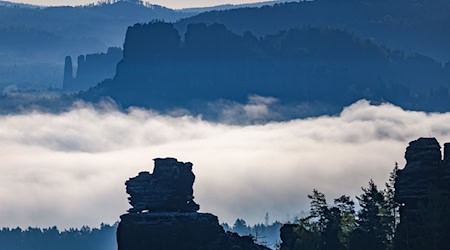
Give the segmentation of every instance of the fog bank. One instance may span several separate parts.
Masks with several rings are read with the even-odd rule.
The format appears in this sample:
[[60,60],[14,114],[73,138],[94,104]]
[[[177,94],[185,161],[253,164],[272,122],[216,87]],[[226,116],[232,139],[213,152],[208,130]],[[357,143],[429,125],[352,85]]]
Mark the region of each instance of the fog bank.
[[142,171],[151,171],[153,166],[152,158],[161,157],[174,157],[181,161],[190,161],[197,176],[194,189],[195,201],[201,205],[201,211],[214,213],[224,222],[233,223],[236,218],[243,218],[251,223],[263,222],[265,213],[269,212],[271,220],[277,219],[284,221],[291,218],[309,206],[306,196],[314,187],[325,193],[330,200],[342,194],[352,195],[359,194],[361,186],[365,186],[371,178],[382,186],[397,160],[402,168],[404,161],[403,156],[408,142],[422,136],[435,136],[442,143],[450,140],[450,114],[429,114],[421,112],[410,112],[389,104],[374,106],[365,101],[360,101],[344,109],[340,115],[334,117],[326,116],[253,125],[233,125],[204,121],[200,117],[184,116],[173,117],[146,110],[132,109],[125,113],[112,108],[94,108],[84,105],[79,105],[70,111],[58,115],[38,112],[26,114],[0,116],[0,205],[0,216],[1,226],[45,226],[56,225],[62,228],[77,227],[84,225],[98,226],[102,222],[113,223],[128,209],[124,181]]

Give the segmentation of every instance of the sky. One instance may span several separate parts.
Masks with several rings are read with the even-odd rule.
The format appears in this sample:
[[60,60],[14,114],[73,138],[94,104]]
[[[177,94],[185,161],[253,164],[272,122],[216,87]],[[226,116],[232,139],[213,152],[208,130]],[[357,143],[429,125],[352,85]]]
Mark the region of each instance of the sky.
[[[198,7],[205,7],[221,5],[228,4],[241,4],[250,3],[265,2],[270,0],[153,0],[151,1],[144,1],[149,3],[163,6],[176,9]],[[68,5],[73,6],[90,4],[99,2],[100,1],[86,0],[7,0],[13,2],[24,3],[36,5],[51,6],[55,6]]]
[[[366,101],[360,101],[346,108],[338,115],[247,125],[238,125],[225,122],[211,122],[190,115],[176,116],[162,115],[150,110],[134,109],[122,112],[107,104],[94,108],[81,102],[65,113],[51,114],[36,111],[22,114],[0,116],[0,205],[0,220],[3,226],[16,227],[38,226],[43,227],[56,225],[60,228],[80,227],[84,225],[99,226],[101,222],[114,223],[129,208],[124,182],[142,171],[152,171],[154,157],[174,157],[181,161],[192,162],[196,180],[194,186],[195,201],[200,205],[201,211],[217,214],[221,222],[233,223],[238,218],[243,218],[250,224],[264,222],[265,212],[269,213],[271,223],[275,219],[285,222],[307,211],[309,205],[307,195],[315,188],[325,193],[329,201],[343,194],[349,195],[354,198],[372,178],[381,188],[396,163],[404,167],[404,152],[409,142],[423,136],[435,136],[442,144],[450,140],[450,113],[434,114],[407,111],[389,104],[374,106]],[[254,100],[241,107],[240,120],[244,114],[252,119],[271,115],[271,102],[263,100],[256,105]],[[232,111],[223,111],[229,118],[236,114],[234,106]]]

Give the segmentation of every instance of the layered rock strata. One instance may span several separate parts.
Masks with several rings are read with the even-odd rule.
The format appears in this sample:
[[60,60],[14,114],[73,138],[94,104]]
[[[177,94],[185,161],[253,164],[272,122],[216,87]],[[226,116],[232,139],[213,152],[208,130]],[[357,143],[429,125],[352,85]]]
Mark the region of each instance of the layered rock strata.
[[126,182],[127,192],[130,196],[129,200],[132,208],[128,209],[128,213],[121,216],[121,220],[117,232],[118,250],[125,250],[166,250],[175,249],[179,250],[240,249],[260,250],[268,248],[255,244],[250,236],[242,237],[234,233],[227,232],[219,225],[218,218],[212,214],[206,213],[198,213],[199,205],[194,202],[193,190],[192,186],[196,177],[192,171],[192,164],[180,162],[173,158],[165,159],[155,159],[155,167],[153,173],[143,172]]
[[448,249],[448,244],[450,244],[450,227],[448,226],[450,215],[450,143],[444,143],[444,156],[441,155],[441,148],[438,142],[435,138],[420,138],[411,142],[407,148],[405,153],[406,165],[403,169],[398,171],[395,186],[395,201],[400,204],[400,224],[397,228],[396,239],[396,249],[432,249]]

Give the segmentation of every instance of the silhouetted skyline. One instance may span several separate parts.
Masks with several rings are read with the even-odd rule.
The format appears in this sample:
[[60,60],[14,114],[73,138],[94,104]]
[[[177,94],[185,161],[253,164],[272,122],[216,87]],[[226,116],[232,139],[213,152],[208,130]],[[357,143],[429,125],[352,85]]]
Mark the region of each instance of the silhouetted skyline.
[[[234,5],[255,3],[266,2],[272,2],[269,0],[188,0],[190,1],[182,0],[145,0],[144,3],[159,5],[164,6],[170,8],[178,9],[189,8],[210,7],[215,6],[232,4]],[[25,3],[34,5],[51,6],[73,6],[93,4],[97,3],[100,1],[92,0],[12,0],[8,2]]]
[[[90,5],[41,8],[28,4],[16,5],[0,0],[0,153],[0,227],[32,227],[26,231],[3,229],[0,234],[29,239],[52,237],[72,244],[63,237],[78,234],[59,232],[53,226],[63,229],[114,223],[128,210],[129,214],[177,212],[198,213],[211,212],[230,228],[252,231],[247,225],[263,222],[298,222],[308,208],[308,194],[315,188],[329,197],[356,196],[371,178],[370,186],[384,185],[393,166],[405,166],[404,149],[408,142],[420,137],[435,137],[440,141],[450,141],[450,46],[448,0],[318,0],[275,4],[264,7],[260,4],[176,10],[135,0],[110,0]],[[124,181],[142,171],[151,171],[154,157],[171,157],[195,163],[195,184],[192,178],[181,178],[182,182],[166,180],[161,184],[141,185],[161,178],[152,179],[155,173],[142,174],[128,185],[131,201],[128,205]],[[175,0],[163,2],[151,2],[167,6],[181,4],[191,7],[243,2],[239,0]],[[410,183],[420,183],[421,172],[415,172],[408,153],[406,159],[409,170],[398,172],[406,178],[399,182],[400,189],[411,190]],[[324,218],[334,230],[341,220],[337,207],[325,205]],[[102,240],[100,231],[82,228],[80,234]],[[437,164],[448,167],[450,148],[447,143],[444,160],[432,157]],[[425,151],[437,156],[440,146],[420,143]],[[83,4],[81,1],[44,1],[40,4]],[[337,244],[336,229],[326,239]],[[160,206],[152,203],[172,197],[171,201]],[[164,190],[178,189],[180,183],[189,184],[173,193]],[[114,228],[101,226],[108,231],[108,241]],[[386,207],[378,194],[379,207]],[[192,196],[191,187],[195,188],[195,204]],[[444,177],[448,179],[450,172],[447,167]],[[33,227],[52,227],[43,231]],[[153,192],[141,192],[142,186]],[[441,168],[431,177],[440,176]],[[214,227],[221,229],[214,218]],[[405,197],[397,196],[402,203]]]

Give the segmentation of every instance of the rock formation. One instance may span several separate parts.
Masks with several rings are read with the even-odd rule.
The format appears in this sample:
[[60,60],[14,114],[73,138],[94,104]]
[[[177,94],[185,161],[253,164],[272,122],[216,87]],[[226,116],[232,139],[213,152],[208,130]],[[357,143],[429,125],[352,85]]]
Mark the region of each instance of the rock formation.
[[285,224],[281,227],[280,232],[280,238],[282,243],[280,246],[280,250],[288,250],[295,249],[296,247],[296,242],[298,239],[298,235],[296,231],[300,228],[300,224]]
[[440,63],[419,55],[406,55],[388,50],[369,40],[360,39],[347,32],[330,28],[296,28],[259,38],[249,32],[242,34],[234,33],[221,24],[208,25],[201,23],[187,25],[186,32],[180,33],[172,24],[157,21],[146,24],[136,24],[127,30],[124,46],[123,59],[118,64],[114,78],[80,94],[78,98],[95,102],[104,97],[110,97],[124,107],[138,106],[164,110],[176,108],[185,108],[195,112],[203,113],[205,105],[222,99],[245,103],[249,95],[272,96],[286,103],[301,103],[305,102],[322,103],[334,108],[335,112],[359,99],[367,99],[376,103],[387,100],[397,105],[416,110],[427,110],[426,107],[440,107],[445,111],[450,105],[450,99],[443,83],[449,79]]
[[396,249],[447,249],[450,237],[449,223],[450,213],[450,143],[444,143],[444,157],[441,156],[441,148],[438,142],[435,138],[418,138],[420,139],[410,142],[405,154],[406,165],[403,169],[398,171],[395,186],[395,198],[396,202],[400,203],[400,223],[396,235],[397,244]]
[[73,68],[72,59],[70,56],[66,56],[65,61],[64,69],[64,73],[63,86],[70,86],[72,85],[74,80],[73,75]]
[[174,159],[155,159],[155,166],[153,174],[146,172],[142,172],[137,176],[131,179],[126,182],[127,192],[130,195],[129,200],[132,207],[129,211],[131,213],[142,213],[143,211],[162,212],[195,212],[199,210],[199,206],[193,200],[193,185],[195,177],[192,171],[192,164],[179,162]]
[[143,172],[126,182],[127,192],[130,196],[129,201],[132,207],[128,211],[128,213],[121,216],[121,220],[117,232],[118,250],[142,250],[155,249],[168,250],[172,249],[177,250],[242,249],[268,249],[268,248],[255,244],[249,236],[241,237],[234,233],[227,232],[219,225],[217,216],[207,213],[198,213],[199,207],[193,200],[193,185],[195,177],[192,171],[192,163],[179,162],[175,158],[155,159],[155,165],[153,173]]
[[82,55],[78,56],[77,61],[77,67],[76,76],[74,77],[72,72],[73,72],[72,60],[70,56],[66,57],[65,66],[63,88],[66,91],[75,91],[86,90],[96,85],[100,82],[106,79],[113,78],[116,71],[116,66],[123,56],[122,49],[120,48],[110,47],[106,53]]

